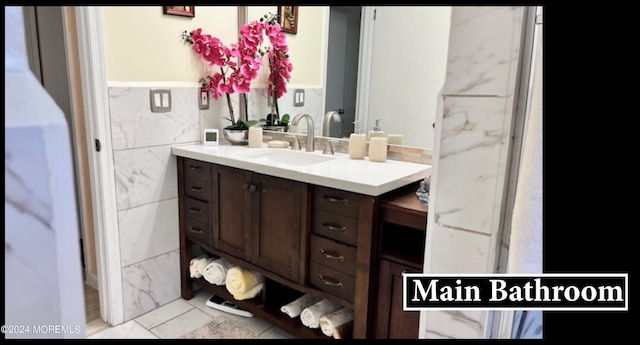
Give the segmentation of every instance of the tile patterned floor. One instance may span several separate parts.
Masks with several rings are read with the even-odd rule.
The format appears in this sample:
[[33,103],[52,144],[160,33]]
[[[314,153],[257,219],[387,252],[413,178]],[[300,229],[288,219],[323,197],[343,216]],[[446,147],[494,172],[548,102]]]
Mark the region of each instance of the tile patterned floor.
[[256,317],[248,318],[219,311],[206,306],[205,303],[211,294],[203,290],[194,292],[194,297],[190,300],[178,299],[116,327],[110,327],[99,319],[89,323],[87,327],[87,338],[92,339],[175,339],[179,338],[238,339],[295,339],[292,335]]

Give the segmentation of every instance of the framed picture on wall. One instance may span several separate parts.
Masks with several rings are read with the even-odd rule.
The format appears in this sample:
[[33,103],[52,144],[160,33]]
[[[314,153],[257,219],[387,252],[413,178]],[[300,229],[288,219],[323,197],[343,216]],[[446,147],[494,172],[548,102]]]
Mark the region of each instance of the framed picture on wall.
[[286,6],[278,5],[278,13],[279,23],[281,27],[281,31],[288,33],[297,34],[298,22],[298,6]]
[[188,6],[163,6],[163,14],[174,15],[188,17],[195,17],[195,11],[194,6],[190,6],[186,5]]

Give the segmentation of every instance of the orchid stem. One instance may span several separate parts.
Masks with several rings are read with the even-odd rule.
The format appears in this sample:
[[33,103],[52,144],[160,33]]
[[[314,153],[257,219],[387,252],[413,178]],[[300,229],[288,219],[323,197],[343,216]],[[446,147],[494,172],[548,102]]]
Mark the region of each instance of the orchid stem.
[[[232,120],[232,125],[236,125],[236,122],[232,105],[229,93],[227,92],[225,93],[227,101],[230,114],[231,122]],[[226,85],[226,81],[225,72],[221,66],[220,68],[222,76],[223,83],[225,83]]]

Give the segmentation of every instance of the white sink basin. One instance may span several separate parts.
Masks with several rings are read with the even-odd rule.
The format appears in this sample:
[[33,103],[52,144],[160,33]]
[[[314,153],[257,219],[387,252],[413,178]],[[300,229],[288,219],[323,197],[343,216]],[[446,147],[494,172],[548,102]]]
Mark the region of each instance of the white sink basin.
[[283,149],[268,150],[261,150],[253,152],[239,153],[237,155],[251,160],[255,162],[259,162],[283,164],[294,166],[305,166],[330,161],[336,159],[336,157],[303,151],[295,151]]

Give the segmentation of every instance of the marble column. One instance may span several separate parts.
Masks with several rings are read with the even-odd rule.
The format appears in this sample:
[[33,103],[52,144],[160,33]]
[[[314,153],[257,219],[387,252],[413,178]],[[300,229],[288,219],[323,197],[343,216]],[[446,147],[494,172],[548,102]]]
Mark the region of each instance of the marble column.
[[85,317],[78,229],[77,209],[69,130],[63,113],[28,68],[22,7],[5,7],[5,181],[5,320],[3,331],[5,338],[85,338]]
[[[449,51],[442,109],[436,121],[436,142],[434,146],[431,200],[424,265],[426,273],[495,273],[500,243],[501,213],[506,201],[505,194],[511,133],[519,63],[522,29],[525,7],[490,7],[454,6],[452,10]],[[419,338],[488,338],[491,312],[462,310],[458,311],[422,311]]]

